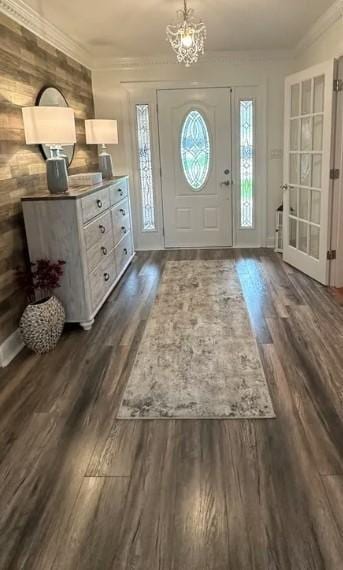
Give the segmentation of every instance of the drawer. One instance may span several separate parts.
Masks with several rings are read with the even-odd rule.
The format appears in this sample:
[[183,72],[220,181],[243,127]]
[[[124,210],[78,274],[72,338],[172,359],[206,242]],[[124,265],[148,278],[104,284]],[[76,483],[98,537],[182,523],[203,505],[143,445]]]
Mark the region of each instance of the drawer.
[[128,262],[131,257],[133,253],[132,237],[131,233],[122,239],[115,249],[116,264],[118,275]]
[[108,237],[103,236],[103,239],[98,242],[93,246],[87,250],[87,255],[88,269],[90,273],[112,252],[113,248],[113,240],[111,235],[108,235]]
[[101,216],[84,227],[84,231],[86,247],[87,250],[94,246],[95,244],[108,238],[113,242],[113,235],[111,217],[111,212],[107,211],[106,213]]
[[110,193],[110,199],[111,205],[117,204],[119,201],[128,196],[128,180],[127,178],[123,178],[118,181],[112,185],[109,189]]
[[108,258],[98,265],[96,269],[90,274],[90,287],[91,291],[92,303],[93,311],[97,308],[113,284],[116,278],[117,273],[116,269],[114,249],[109,254]]
[[114,239],[116,245],[121,240],[124,235],[129,233],[131,229],[129,207],[129,200],[124,200],[111,209]]
[[100,213],[104,211],[109,208],[110,204],[109,191],[107,187],[105,189],[95,192],[85,197],[81,200],[83,221],[85,223],[89,221]]

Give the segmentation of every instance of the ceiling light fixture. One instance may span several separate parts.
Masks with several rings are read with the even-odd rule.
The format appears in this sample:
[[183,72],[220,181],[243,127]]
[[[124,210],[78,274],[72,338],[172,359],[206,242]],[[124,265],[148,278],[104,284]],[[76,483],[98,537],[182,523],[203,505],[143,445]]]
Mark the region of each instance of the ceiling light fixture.
[[204,47],[206,36],[206,26],[202,21],[197,22],[194,17],[194,10],[187,8],[187,0],[184,0],[184,6],[183,10],[178,10],[177,13],[178,20],[176,24],[168,25],[166,29],[167,39],[177,56],[177,61],[180,63],[184,63],[187,68],[192,64],[197,62],[199,55],[204,55]]

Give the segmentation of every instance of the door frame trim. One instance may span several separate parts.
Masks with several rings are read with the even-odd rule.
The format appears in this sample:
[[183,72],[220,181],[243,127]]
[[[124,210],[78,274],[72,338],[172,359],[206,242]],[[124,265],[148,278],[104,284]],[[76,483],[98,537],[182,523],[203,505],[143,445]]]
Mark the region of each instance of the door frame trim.
[[[243,89],[247,94],[250,90],[252,98],[256,97],[260,118],[259,125],[256,130],[256,144],[259,148],[260,159],[259,164],[260,173],[256,172],[256,180],[260,187],[255,189],[260,198],[260,218],[258,243],[252,240],[249,234],[250,230],[244,230],[237,236],[235,224],[235,215],[233,221],[233,247],[240,248],[273,247],[274,236],[268,236],[268,210],[267,197],[268,193],[267,162],[267,135],[268,131],[267,114],[267,82],[264,78],[260,83],[241,82],[228,85],[226,81],[222,82],[212,82],[186,81],[180,80],[124,81],[120,82],[126,102],[124,106],[127,110],[125,118],[129,128],[124,133],[127,163],[132,182],[131,188],[132,208],[133,212],[135,245],[136,250],[159,250],[164,249],[163,224],[163,211],[161,181],[161,172],[157,109],[157,92],[163,90],[213,88],[232,88],[232,102],[234,101],[236,93]],[[141,201],[139,175],[137,168],[136,153],[135,104],[144,103],[149,104],[151,126],[153,173],[156,213],[156,232],[143,232],[141,224]],[[234,149],[232,144],[232,154]]]

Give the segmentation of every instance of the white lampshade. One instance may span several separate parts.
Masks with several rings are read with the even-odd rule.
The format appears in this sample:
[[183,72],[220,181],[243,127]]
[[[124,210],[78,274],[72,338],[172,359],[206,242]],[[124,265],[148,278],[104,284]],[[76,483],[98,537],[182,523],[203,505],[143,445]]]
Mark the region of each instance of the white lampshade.
[[22,109],[23,118],[26,143],[31,144],[64,145],[76,143],[76,138],[74,112],[71,108],[63,107],[36,106],[34,107],[26,107]]
[[90,119],[92,120],[85,120],[86,140],[87,144],[118,144],[118,137],[117,120]]

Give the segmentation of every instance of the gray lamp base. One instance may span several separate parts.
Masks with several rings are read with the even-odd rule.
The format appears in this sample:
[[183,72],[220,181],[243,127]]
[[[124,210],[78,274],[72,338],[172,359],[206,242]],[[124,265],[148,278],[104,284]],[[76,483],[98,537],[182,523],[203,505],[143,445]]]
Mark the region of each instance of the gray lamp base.
[[100,170],[102,173],[103,179],[109,179],[113,178],[113,169],[112,158],[110,154],[108,153],[103,152],[99,154],[99,166]]
[[65,158],[56,156],[54,156],[47,159],[47,182],[49,191],[54,194],[64,193],[68,191],[68,176]]

